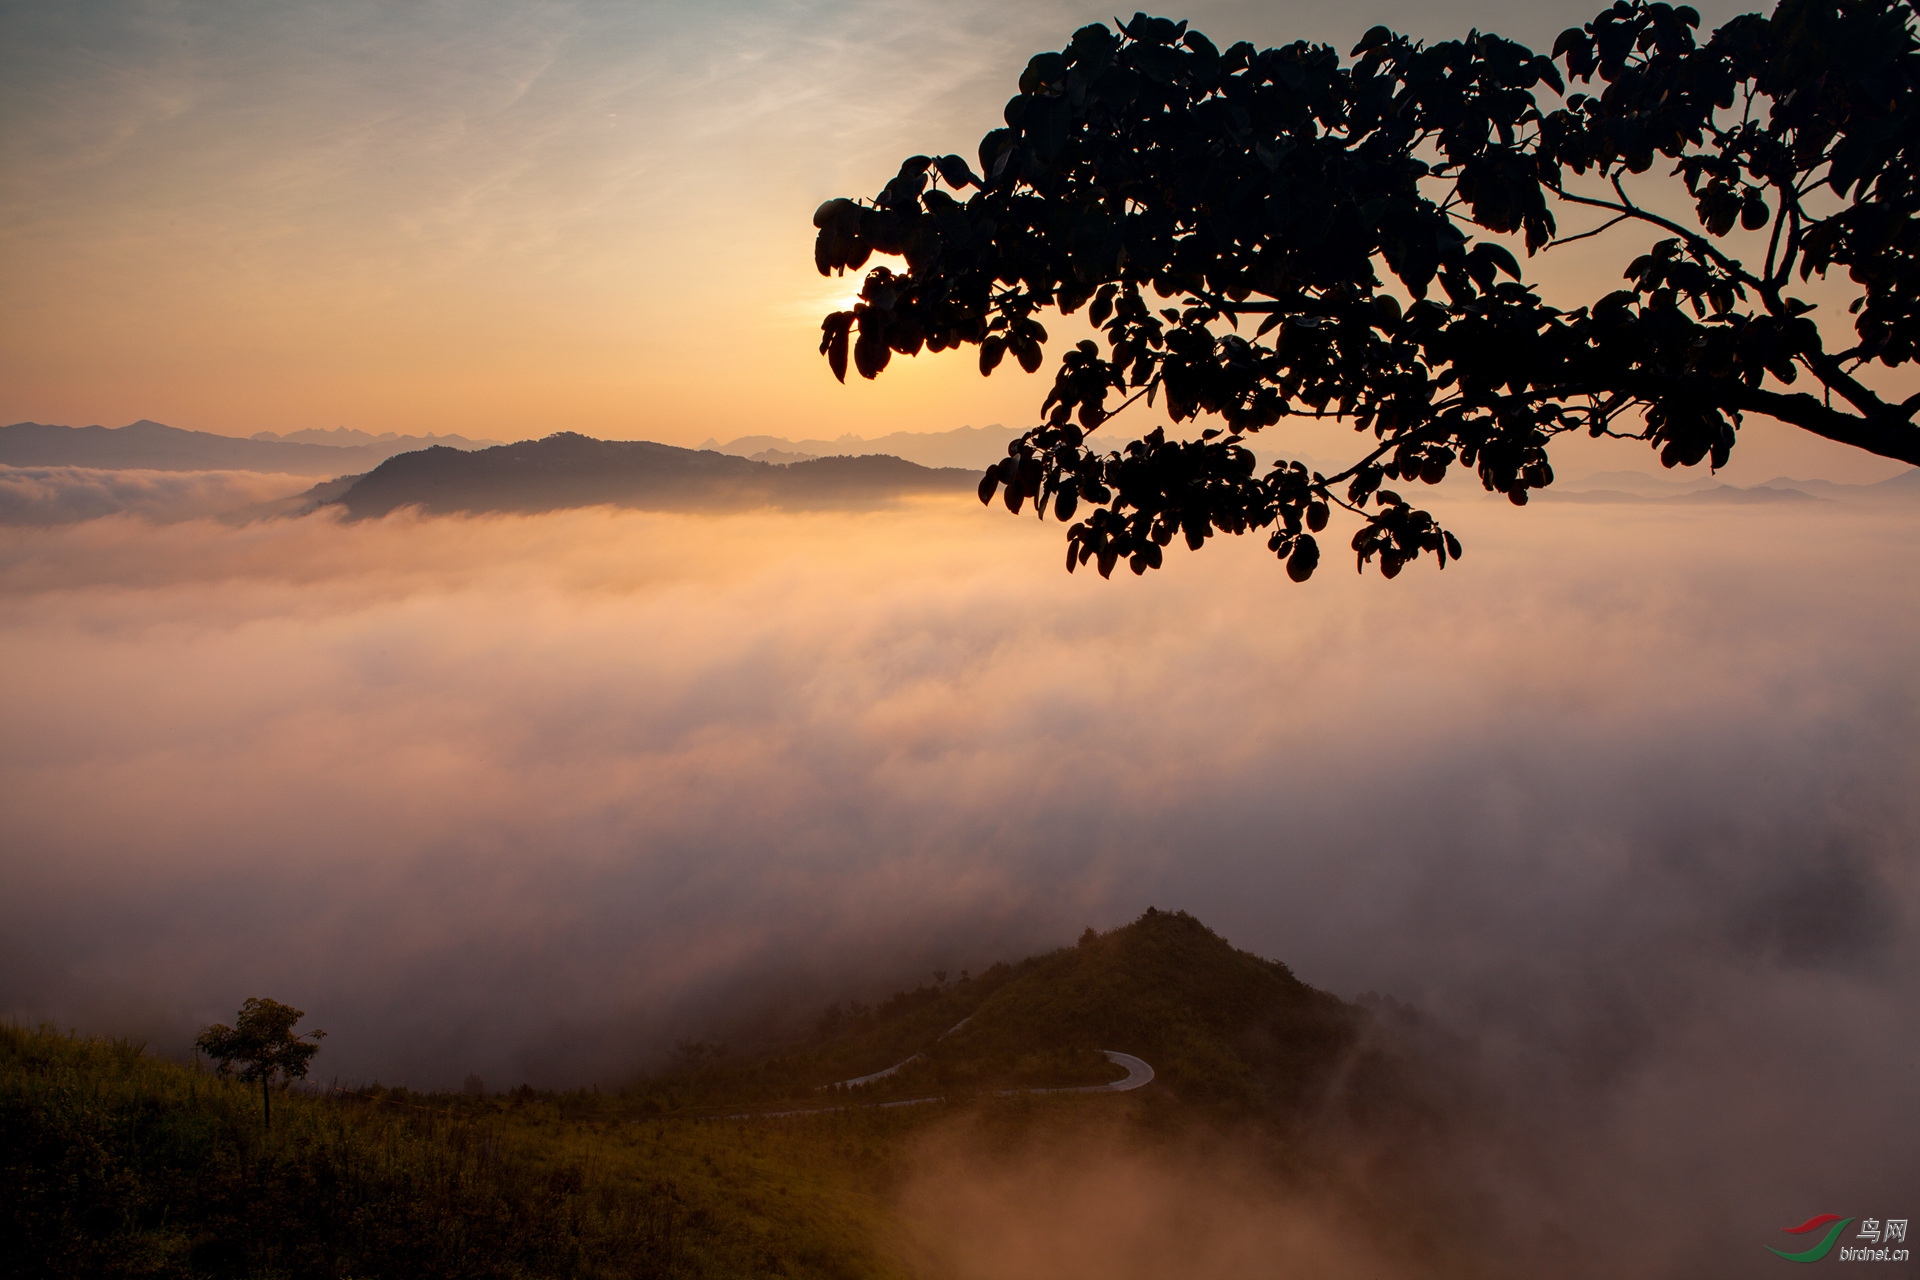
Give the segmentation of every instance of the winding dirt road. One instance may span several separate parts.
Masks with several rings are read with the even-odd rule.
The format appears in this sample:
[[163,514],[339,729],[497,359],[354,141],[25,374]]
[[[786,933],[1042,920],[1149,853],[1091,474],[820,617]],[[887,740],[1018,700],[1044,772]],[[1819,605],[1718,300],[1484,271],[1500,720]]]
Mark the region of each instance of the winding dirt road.
[[[1144,1086],[1154,1081],[1155,1073],[1151,1065],[1136,1056],[1110,1050],[1102,1050],[1103,1055],[1111,1062],[1124,1068],[1127,1073],[1124,1078],[1107,1084],[1045,1088],[997,1090],[994,1096],[1009,1096],[1029,1094],[1108,1093],[1127,1092]],[[724,1119],[774,1118],[835,1112],[858,1109],[855,1104],[767,1112],[738,1113],[720,1117]],[[917,1054],[885,1070],[822,1087],[826,1089],[857,1087],[889,1077],[922,1057]],[[880,1109],[930,1104],[946,1100],[943,1095],[868,1104]]]

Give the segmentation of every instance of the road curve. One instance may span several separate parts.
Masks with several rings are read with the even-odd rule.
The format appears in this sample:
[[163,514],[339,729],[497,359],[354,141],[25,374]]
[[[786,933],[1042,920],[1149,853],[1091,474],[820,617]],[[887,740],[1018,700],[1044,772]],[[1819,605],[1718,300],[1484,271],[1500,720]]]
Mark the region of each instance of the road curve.
[[[840,1088],[860,1087],[889,1077],[922,1058],[923,1054],[917,1053],[901,1062],[877,1072],[819,1087],[819,1091]],[[970,1015],[940,1035],[936,1040],[944,1040],[964,1028],[972,1020]]]
[[820,1087],[822,1089],[847,1088],[860,1087],[889,1077],[915,1062],[920,1060],[923,1055],[915,1054],[909,1058],[888,1068],[866,1075]]
[[1155,1079],[1155,1072],[1151,1065],[1138,1057],[1105,1049],[1104,1054],[1110,1061],[1125,1068],[1128,1074],[1122,1080],[1103,1085],[1085,1087],[1082,1091],[1095,1092],[1126,1092],[1142,1087]]
[[1098,1093],[1111,1093],[1124,1092],[1139,1088],[1151,1082],[1155,1077],[1154,1069],[1146,1062],[1138,1057],[1110,1050],[1102,1050],[1103,1054],[1112,1062],[1125,1068],[1128,1074],[1119,1081],[1098,1085],[1009,1090],[997,1091],[997,1096],[1008,1096],[1020,1094]]
[[[1136,1056],[1104,1049],[1102,1054],[1111,1062],[1124,1068],[1128,1074],[1120,1080],[1100,1085],[1000,1090],[994,1096],[1009,1096],[1035,1094],[1103,1093],[1125,1092],[1141,1088],[1155,1079],[1155,1072],[1151,1065]],[[861,1109],[857,1104],[765,1112],[737,1113],[719,1117],[723,1119],[775,1118]],[[890,1076],[920,1057],[915,1056],[886,1070],[825,1087],[856,1086]],[[865,1105],[883,1109],[930,1104],[945,1101],[944,1096],[930,1096]]]

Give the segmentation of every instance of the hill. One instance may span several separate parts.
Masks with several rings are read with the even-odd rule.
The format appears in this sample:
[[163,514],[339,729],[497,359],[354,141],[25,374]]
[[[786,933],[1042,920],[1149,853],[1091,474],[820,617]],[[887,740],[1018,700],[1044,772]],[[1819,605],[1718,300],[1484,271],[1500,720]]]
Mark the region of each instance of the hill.
[[373,446],[389,447],[392,454],[438,445],[468,450],[495,446],[506,442],[495,439],[477,439],[451,433],[442,435],[430,432],[423,436],[404,435],[396,432],[373,433],[344,427],[327,429],[308,428],[284,433],[262,431],[253,433],[250,438],[255,440],[300,442],[339,447]]
[[929,467],[956,467],[977,472],[1005,457],[1008,443],[1024,430],[995,425],[984,427],[964,427],[942,432],[899,431],[871,439],[845,434],[833,439],[792,439],[769,435],[741,436],[723,444],[711,437],[699,448],[776,463],[832,456],[860,456],[881,454],[898,457]]
[[509,1280],[774,1275],[823,1280],[860,1280],[905,1274],[875,1243],[885,1236],[879,1184],[888,1170],[869,1153],[891,1141],[901,1126],[892,1113],[839,1116],[805,1127],[623,1122],[618,1100],[591,1092],[463,1097],[374,1088],[319,1095],[293,1091],[275,1103],[272,1130],[262,1128],[257,1089],[142,1052],[137,1045],[0,1026],[0,1276],[56,1280],[273,1276],[289,1280]]
[[[1075,946],[898,994],[875,1007],[835,1004],[817,1020],[811,1038],[730,1064],[714,1047],[687,1046],[683,1069],[636,1085],[634,1095],[668,1109],[777,1108],[878,1103],[933,1096],[953,1098],[1106,1083],[1124,1075],[1103,1053],[1112,1050],[1144,1058],[1157,1072],[1151,1095],[1225,1114],[1289,1123],[1305,1119],[1361,1122],[1390,1113],[1405,1121],[1428,1111],[1404,1049],[1406,1026],[1299,981],[1285,965],[1237,949],[1188,914],[1150,909],[1138,921],[1103,934],[1087,931]],[[883,1078],[850,1089],[830,1086],[898,1067]]]
[[1191,1101],[1250,1105],[1266,1111],[1296,1111],[1322,1102],[1343,1064],[1360,1048],[1367,1012],[1299,981],[1285,965],[1238,950],[1186,913],[1149,910],[1138,921],[1103,935],[1088,931],[1076,946],[1047,956],[983,1001],[964,1026],[927,1050],[925,1073],[944,1083],[988,1085],[1014,1081],[1037,1055],[1085,1055],[1111,1048],[1146,1058],[1166,1087]]
[[435,447],[390,458],[353,484],[337,501],[355,518],[377,517],[410,505],[432,514],[495,512],[527,513],[601,505],[668,511],[749,509],[764,506],[803,507],[866,506],[914,493],[967,492],[978,483],[972,472],[928,468],[887,456],[823,458],[784,466],[645,441],[602,441],[574,433],[560,433],[541,439],[470,452]]
[[[949,1205],[955,1184],[1012,1170],[1082,1169],[1116,1160],[1139,1175],[1191,1184],[1221,1226],[1249,1196],[1308,1206],[1335,1242],[1356,1231],[1376,1256],[1413,1259],[1390,1274],[1490,1275],[1457,1246],[1457,1197],[1421,1174],[1420,1112],[1407,1106],[1415,1068],[1388,1019],[1303,984],[1283,965],[1237,950],[1188,915],[1150,910],[1134,923],[1046,954],[897,994],[872,1009],[854,1001],[829,1007],[801,1040],[733,1062],[721,1045],[684,1043],[675,1069],[614,1092],[423,1094],[388,1088],[286,1092],[265,1129],[255,1089],[123,1043],[0,1027],[0,1275],[308,1278],[781,1276],[837,1280],[943,1274],[912,1241],[927,1238],[926,1204]],[[1119,1074],[1098,1049],[1138,1053],[1159,1070],[1154,1084],[1126,1095],[1046,1092]],[[869,1087],[825,1089],[914,1055],[914,1063]],[[941,1102],[909,1106],[864,1105],[923,1098],[938,1087]],[[1032,1229],[1060,1227],[1043,1209]]]
[[1677,479],[1630,470],[1597,472],[1558,481],[1552,489],[1539,491],[1538,497],[1549,501],[1591,504],[1663,502],[1730,505],[1805,503],[1811,500],[1850,502],[1899,502],[1920,493],[1920,469],[1914,469],[1872,484],[1845,484],[1817,478],[1802,479],[1780,476],[1756,485],[1741,487],[1699,478]]
[[[117,429],[98,426],[74,427],[27,422],[0,427],[0,465],[23,467],[71,466],[105,470],[197,471],[210,470],[270,472],[309,476],[332,476],[369,470],[390,456],[459,438],[384,437],[350,444],[316,443],[306,439],[238,438],[176,428],[146,419]],[[295,433],[301,437],[325,433]]]
[[1902,497],[1920,496],[1920,467],[1899,474],[1874,486],[1875,489],[1886,494]]

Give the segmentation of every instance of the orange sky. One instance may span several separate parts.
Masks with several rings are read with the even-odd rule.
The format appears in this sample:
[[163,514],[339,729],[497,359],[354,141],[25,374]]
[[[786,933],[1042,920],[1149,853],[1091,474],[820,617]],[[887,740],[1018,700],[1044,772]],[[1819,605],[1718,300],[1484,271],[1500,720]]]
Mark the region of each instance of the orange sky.
[[[1064,3],[943,5],[924,0],[695,6],[571,3],[392,9],[366,4],[261,8],[208,0],[201,3],[15,7],[0,17],[0,421],[121,424],[141,417],[230,434],[329,426],[517,438],[563,429],[686,444],[750,433],[823,437],[1031,421],[1047,381],[1009,366],[982,381],[966,355],[899,361],[877,384],[837,385],[814,350],[819,319],[851,282],[822,280],[811,268],[811,209],[834,194],[872,194],[906,153],[975,150],[1028,56],[1107,12]],[[1480,25],[1544,45],[1590,3],[1377,4],[1368,10],[1317,0],[1289,6],[1205,2],[1183,10],[1217,38],[1352,40],[1374,20],[1437,37]],[[1874,480],[1899,468],[1763,429],[1747,464],[1758,471]]]
[[[0,896],[0,1018],[132,1035],[175,1051],[250,993],[296,1001],[332,1032],[324,1068],[348,1081],[612,1083],[651,1050],[782,1005],[797,1015],[931,971],[984,966],[1176,904],[1335,992],[1392,991],[1554,1088],[1578,1082],[1633,1160],[1596,1165],[1590,1144],[1555,1140],[1584,1175],[1561,1188],[1586,1229],[1648,1257],[1649,1222],[1699,1223],[1872,1201],[1911,1167],[1920,1029],[1920,612],[1919,510],[1893,502],[1538,504],[1521,512],[1461,481],[1436,498],[1466,557],[1362,579],[1342,552],[1296,588],[1256,537],[1223,539],[1144,578],[1063,573],[1061,527],[931,499],[877,512],[676,516],[600,510],[488,519],[84,520],[0,532]],[[973,149],[1029,53],[1110,12],[1051,0],[805,0],[246,4],[228,0],[0,5],[0,420],[121,424],[142,417],[229,434],[334,427],[518,438],[563,429],[684,444],[748,433],[827,437],[1031,420],[1045,384],[1010,367],[983,381],[966,354],[898,362],[879,383],[836,384],[814,350],[819,316],[847,286],[812,271],[810,212],[825,196],[873,192],[905,153]],[[1352,38],[1378,20],[1437,37],[1481,25],[1542,45],[1600,1],[1211,3],[1189,11],[1217,39]],[[1753,420],[1724,479],[1877,479],[1901,468]],[[176,501],[264,500],[259,476],[123,479]],[[1548,256],[1560,287],[1597,288],[1619,261],[1594,240]],[[1646,448],[1571,440],[1555,453],[1562,474],[1653,463]],[[1341,430],[1289,432],[1299,452],[1339,457]],[[1532,1162],[1513,1166],[1534,1223]]]

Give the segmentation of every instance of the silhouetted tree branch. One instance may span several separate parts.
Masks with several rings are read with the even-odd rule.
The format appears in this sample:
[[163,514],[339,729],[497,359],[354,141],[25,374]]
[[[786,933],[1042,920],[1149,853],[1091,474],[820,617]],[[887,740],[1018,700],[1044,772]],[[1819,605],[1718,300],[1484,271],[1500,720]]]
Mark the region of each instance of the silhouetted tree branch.
[[[1063,355],[1037,425],[982,480],[981,495],[1068,521],[1068,566],[1155,568],[1176,535],[1196,549],[1215,533],[1264,530],[1295,581],[1311,575],[1333,506],[1361,517],[1351,548],[1390,578],[1417,556],[1458,557],[1459,542],[1385,482],[1438,482],[1459,464],[1518,505],[1553,479],[1547,448],[1568,431],[1648,440],[1666,466],[1726,463],[1744,414],[1758,413],[1876,454],[1920,465],[1920,395],[1890,403],[1853,376],[1861,362],[1908,365],[1920,336],[1920,189],[1913,152],[1920,67],[1913,0],[1784,0],[1771,15],[1741,15],[1699,42],[1692,8],[1622,0],[1542,54],[1489,33],[1429,47],[1377,26],[1343,59],[1329,46],[1218,47],[1185,24],[1138,14],[1122,27],[1084,26],[1063,51],[1033,57],[973,168],[959,155],[911,157],[873,201],[830,200],[816,212],[816,264],[823,274],[864,267],[875,252],[904,258],[905,271],[873,266],[854,308],[825,317],[820,347],[835,375],[878,376],[894,354],[975,345],[985,375],[1010,354],[1029,372],[1042,365],[1042,311],[1087,312],[1105,342],[1082,341]],[[1516,235],[1531,255],[1632,223],[1664,235],[1625,266],[1626,286],[1571,311],[1545,304],[1499,236]],[[1373,437],[1360,461],[1331,477],[1283,459],[1261,474],[1246,439],[1301,414],[1345,419]],[[1832,353],[1791,284],[1841,268],[1853,285],[1854,346]],[[1190,442],[1153,431],[1103,452],[1087,436],[1142,395],[1178,421],[1218,418]],[[1626,179],[1667,161],[1693,205],[1693,227],[1633,199]],[[1560,238],[1554,210],[1567,205],[1612,215],[1599,226]],[[1735,226],[1767,243],[1758,271],[1735,254]],[[1784,390],[1807,377],[1819,393]]]

